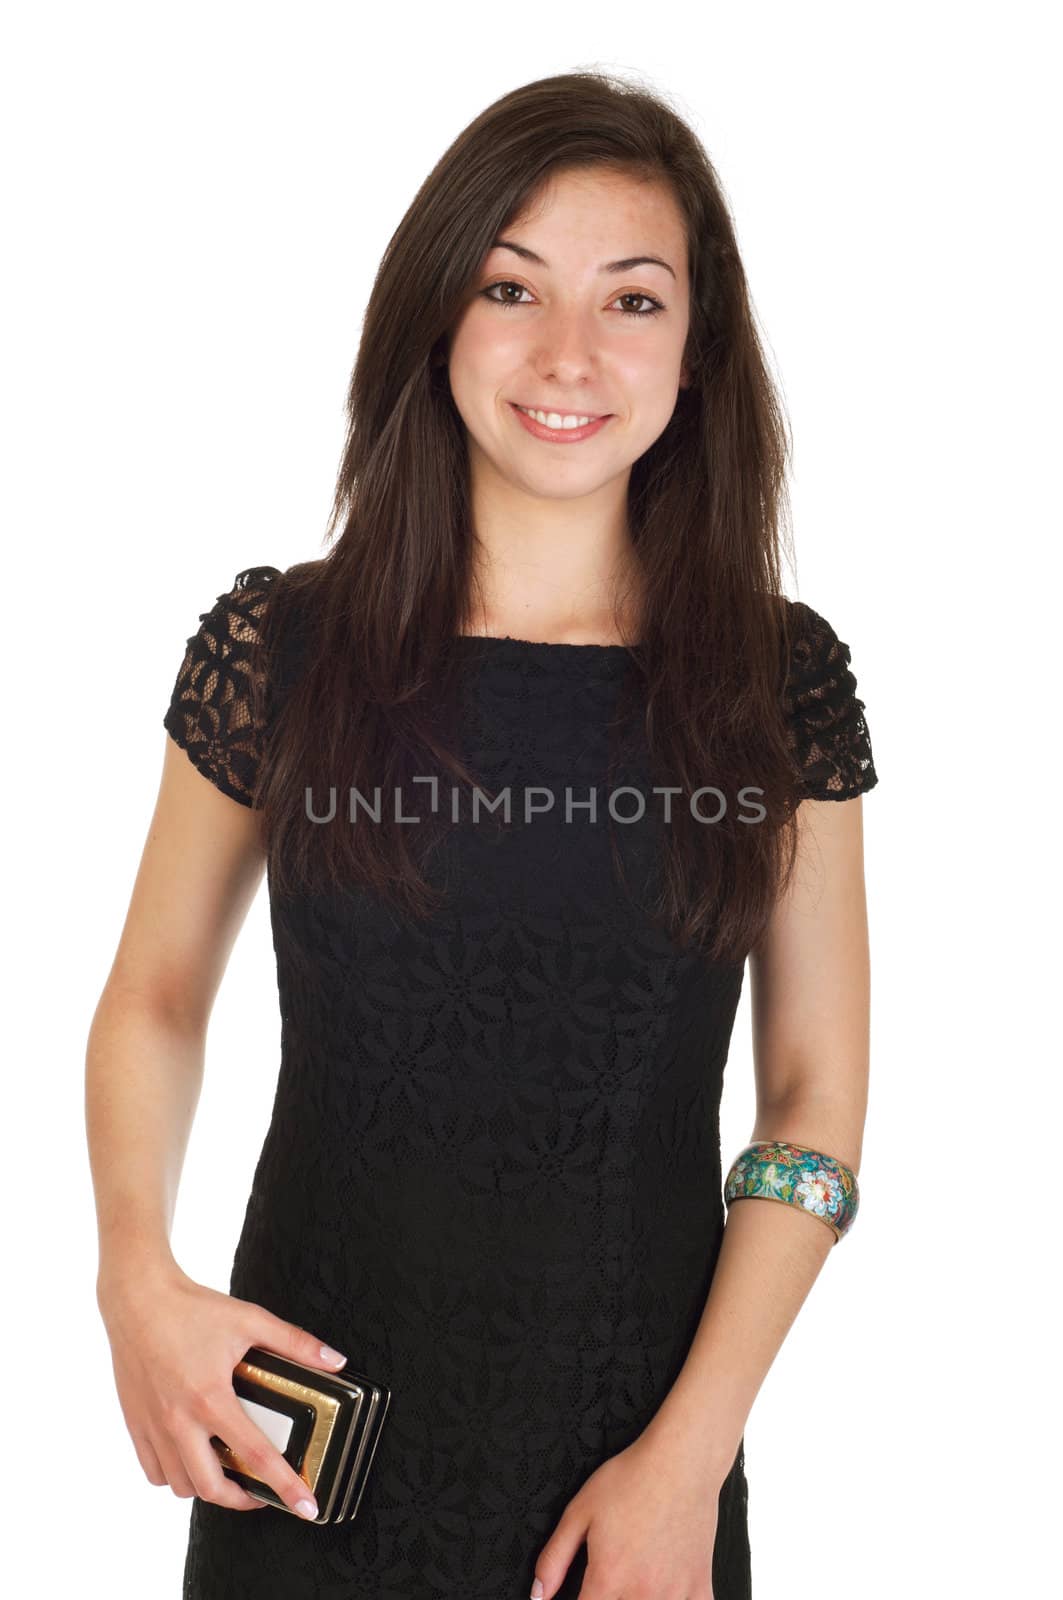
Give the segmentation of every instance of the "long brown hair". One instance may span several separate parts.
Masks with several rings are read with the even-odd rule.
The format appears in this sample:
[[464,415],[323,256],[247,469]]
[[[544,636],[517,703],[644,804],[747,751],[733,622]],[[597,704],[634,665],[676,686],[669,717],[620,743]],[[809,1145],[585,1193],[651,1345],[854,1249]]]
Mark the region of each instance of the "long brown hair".
[[312,785],[316,805],[338,783],[389,797],[412,771],[449,771],[459,785],[477,782],[456,751],[453,640],[467,614],[473,552],[466,438],[441,357],[491,242],[560,170],[603,168],[669,184],[686,222],[691,299],[686,360],[691,377],[664,432],[630,470],[629,534],[639,567],[641,638],[629,646],[641,692],[645,738],[661,773],[687,795],[709,781],[730,797],[755,783],[765,815],[757,826],[737,820],[733,809],[709,827],[677,805],[668,834],[657,913],[680,944],[695,940],[712,958],[741,961],[758,938],[794,864],[796,781],[781,708],[789,646],[787,607],[780,594],[780,547],[790,545],[785,473],[791,445],[782,406],[767,369],[728,208],[716,172],[694,133],[660,95],[598,72],[581,71],[530,82],[494,102],[461,133],[425,180],[387,246],[373,286],[347,398],[348,429],[326,541],[340,532],[324,558],[295,565],[273,584],[264,624],[266,649],[299,616],[304,647],[262,760],[257,797],[267,832],[271,878],[276,890],[357,882],[417,917],[430,913],[439,896],[420,870],[441,831],[405,826],[387,817],[372,826],[307,826],[304,794]]

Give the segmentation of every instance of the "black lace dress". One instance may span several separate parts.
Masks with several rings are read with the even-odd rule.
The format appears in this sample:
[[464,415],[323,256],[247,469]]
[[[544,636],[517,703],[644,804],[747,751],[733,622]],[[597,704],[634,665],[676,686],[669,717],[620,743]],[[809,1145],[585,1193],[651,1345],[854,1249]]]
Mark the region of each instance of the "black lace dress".
[[[571,1497],[597,1466],[640,1434],[676,1378],[700,1320],[725,1225],[718,1115],[723,1073],[745,968],[678,951],[616,885],[606,827],[606,724],[630,659],[623,647],[460,638],[470,658],[463,727],[465,752],[486,789],[513,786],[513,817],[523,813],[523,786],[543,785],[558,797],[555,809],[501,835],[481,826],[456,827],[448,851],[449,907],[419,928],[360,892],[270,899],[281,1016],[281,1057],[275,1099],[232,1269],[230,1289],[321,1337],[392,1387],[392,1403],[356,1520],[315,1526],[273,1507],[244,1513],[193,1499],[183,1589],[187,1600],[524,1600],[537,1556]],[[259,734],[247,717],[247,659],[277,568],[249,568],[201,619],[180,667],[164,726],[208,779],[237,802],[250,804]],[[848,648],[817,613],[805,608],[786,699],[809,796],[841,800],[868,790],[878,781]],[[748,1600],[751,1588],[743,1448],[722,1486],[712,1568],[715,1600]],[[620,828],[629,873],[653,836],[640,823]],[[599,822],[584,807],[564,821],[564,786],[578,799],[598,788]],[[587,1566],[582,1546],[559,1595],[574,1600]]]

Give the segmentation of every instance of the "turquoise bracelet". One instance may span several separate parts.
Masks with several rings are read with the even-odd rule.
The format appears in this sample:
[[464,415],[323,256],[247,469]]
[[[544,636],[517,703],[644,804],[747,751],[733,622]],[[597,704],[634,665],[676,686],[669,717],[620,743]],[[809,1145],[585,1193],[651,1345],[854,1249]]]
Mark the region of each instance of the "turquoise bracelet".
[[743,1149],[732,1165],[725,1184],[724,1199],[728,1206],[738,1198],[765,1198],[790,1204],[819,1218],[835,1231],[835,1245],[851,1227],[858,1211],[859,1193],[856,1175],[850,1168],[829,1155],[803,1146],[781,1141],[757,1141]]

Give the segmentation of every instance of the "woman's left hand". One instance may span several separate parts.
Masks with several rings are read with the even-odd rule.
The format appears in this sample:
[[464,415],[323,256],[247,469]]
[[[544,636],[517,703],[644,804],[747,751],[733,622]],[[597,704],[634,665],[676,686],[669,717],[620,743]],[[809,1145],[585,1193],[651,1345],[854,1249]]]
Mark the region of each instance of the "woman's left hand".
[[572,1498],[535,1564],[534,1600],[553,1600],[583,1539],[587,1542],[587,1570],[578,1596],[582,1600],[713,1600],[712,1559],[717,1527],[720,1480],[682,1452],[664,1450],[649,1434],[643,1434],[626,1448],[600,1465]]

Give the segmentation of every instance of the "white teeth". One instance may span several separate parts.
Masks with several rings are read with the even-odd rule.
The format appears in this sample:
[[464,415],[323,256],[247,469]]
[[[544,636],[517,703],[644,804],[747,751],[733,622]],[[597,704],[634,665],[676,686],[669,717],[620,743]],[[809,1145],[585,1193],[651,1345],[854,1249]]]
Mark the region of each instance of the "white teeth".
[[571,429],[589,424],[589,422],[597,419],[593,417],[562,416],[557,413],[547,413],[531,410],[525,407],[517,406],[521,411],[537,420],[542,424],[555,430],[566,429]]

